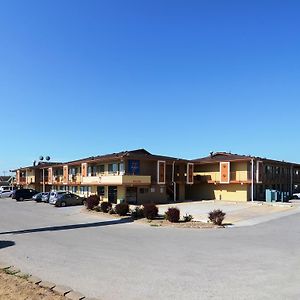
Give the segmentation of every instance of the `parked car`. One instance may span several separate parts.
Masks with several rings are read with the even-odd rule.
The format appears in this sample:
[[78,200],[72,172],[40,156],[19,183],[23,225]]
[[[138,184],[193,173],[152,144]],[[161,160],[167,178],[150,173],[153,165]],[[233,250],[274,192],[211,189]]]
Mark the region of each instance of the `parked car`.
[[0,191],[0,198],[11,197],[13,193],[13,191],[11,190],[2,190],[4,191]]
[[52,203],[51,203],[49,199],[49,203],[54,204],[56,206],[62,207],[74,205],[83,205],[85,199],[75,194],[67,192],[63,193],[59,193],[56,199],[57,200],[52,201]]
[[293,199],[300,199],[300,193],[293,193],[292,198]]
[[50,192],[47,192],[43,193],[41,201],[47,203],[49,202]]
[[39,193],[38,191],[31,189],[17,189],[19,190],[14,190],[12,196],[13,199],[16,199],[16,201],[22,201],[26,199],[30,199],[35,195]]
[[12,186],[0,186],[0,193],[6,191],[4,192],[11,191],[13,190]]
[[34,196],[31,198],[37,202],[42,202],[42,198],[44,194],[48,194],[47,193],[41,192],[39,193],[34,195]]
[[61,194],[65,194],[68,192],[64,191],[52,191],[51,193],[50,191],[49,199],[49,203],[51,204],[55,204],[58,198],[58,196],[63,195]]

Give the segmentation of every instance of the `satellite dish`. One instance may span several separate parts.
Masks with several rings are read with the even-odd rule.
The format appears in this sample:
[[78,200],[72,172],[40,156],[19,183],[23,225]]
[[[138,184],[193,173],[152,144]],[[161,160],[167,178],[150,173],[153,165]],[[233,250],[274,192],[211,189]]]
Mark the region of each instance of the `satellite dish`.
[[43,156],[40,156],[39,159],[40,160],[42,161],[44,158]]
[[45,158],[48,162],[50,160],[50,156],[46,156]]

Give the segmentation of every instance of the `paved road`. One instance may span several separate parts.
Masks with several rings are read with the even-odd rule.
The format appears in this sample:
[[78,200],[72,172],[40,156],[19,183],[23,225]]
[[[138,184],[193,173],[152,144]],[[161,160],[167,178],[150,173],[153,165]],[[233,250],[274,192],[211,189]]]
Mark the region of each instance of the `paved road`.
[[30,201],[18,203],[10,199],[0,199],[0,240],[13,241],[15,245],[0,249],[0,260],[20,267],[23,271],[31,273],[44,279],[70,286],[89,296],[106,300],[125,299],[245,299],[300,299],[300,213],[254,226],[211,230],[160,228],[131,223],[120,223],[116,220],[105,221],[93,216],[80,213],[80,207],[56,208],[46,204],[38,204]]

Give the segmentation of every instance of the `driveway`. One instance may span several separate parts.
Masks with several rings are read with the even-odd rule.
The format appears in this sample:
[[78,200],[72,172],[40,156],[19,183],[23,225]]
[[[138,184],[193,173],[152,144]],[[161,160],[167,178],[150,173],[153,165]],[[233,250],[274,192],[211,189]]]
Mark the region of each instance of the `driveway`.
[[88,296],[106,300],[129,299],[220,299],[300,299],[300,278],[300,214],[295,214],[255,226],[220,229],[185,229],[157,227],[115,220],[102,219],[97,216],[80,213],[81,207],[56,208],[46,204],[40,204],[29,201],[17,202],[11,199],[0,199],[0,241],[12,242],[11,246],[0,249],[0,261],[16,265],[25,272],[31,273],[46,280],[70,286]]

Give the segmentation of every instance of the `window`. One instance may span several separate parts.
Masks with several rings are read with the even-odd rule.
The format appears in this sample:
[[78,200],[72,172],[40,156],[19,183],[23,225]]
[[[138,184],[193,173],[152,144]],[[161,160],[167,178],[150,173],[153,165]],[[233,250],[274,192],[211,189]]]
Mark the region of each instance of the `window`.
[[124,174],[124,163],[122,162],[120,163],[119,164],[119,172],[122,174]]
[[139,191],[141,194],[145,194],[149,192],[149,189],[147,188],[140,188]]
[[113,173],[117,173],[118,171],[118,164],[116,163],[112,163],[114,164],[109,164],[108,167],[108,173],[112,174]]
[[97,189],[97,194],[100,196],[104,196],[105,194],[105,190],[104,186],[98,186]]
[[105,166],[103,165],[98,165],[97,168],[97,173],[99,174],[103,174],[105,171]]
[[138,160],[128,160],[128,174],[131,175],[140,175],[140,161]]

